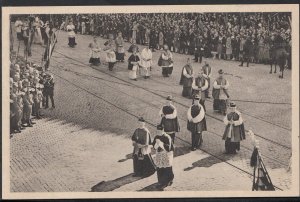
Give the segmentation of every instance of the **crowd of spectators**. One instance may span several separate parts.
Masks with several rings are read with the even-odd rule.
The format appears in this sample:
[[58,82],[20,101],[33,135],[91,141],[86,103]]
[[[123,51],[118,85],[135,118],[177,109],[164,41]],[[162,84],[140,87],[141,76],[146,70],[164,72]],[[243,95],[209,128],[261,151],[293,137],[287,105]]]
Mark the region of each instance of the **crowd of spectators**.
[[41,112],[41,108],[48,108],[48,100],[50,96],[52,108],[55,108],[54,102],[53,98],[54,86],[53,76],[48,73],[44,71],[42,67],[27,61],[22,57],[18,56],[17,53],[12,51],[10,55],[10,122],[10,133],[19,133],[26,127],[33,127],[34,122],[31,120],[34,118],[38,119],[42,118]]
[[247,39],[251,42],[247,47],[249,53],[250,61],[257,63],[269,63],[271,59],[271,52],[274,47],[274,41],[278,38],[283,41],[288,52],[290,53],[291,42],[290,13],[150,13],[134,14],[118,14],[60,15],[54,16],[56,26],[64,29],[71,20],[75,25],[77,34],[89,34],[108,38],[109,33],[115,36],[121,31],[125,40],[135,44],[148,45],[154,50],[161,49],[165,43],[172,52],[195,55],[195,51],[200,50],[200,54],[205,58],[215,56],[219,59],[232,60],[240,60],[244,47],[245,42]]

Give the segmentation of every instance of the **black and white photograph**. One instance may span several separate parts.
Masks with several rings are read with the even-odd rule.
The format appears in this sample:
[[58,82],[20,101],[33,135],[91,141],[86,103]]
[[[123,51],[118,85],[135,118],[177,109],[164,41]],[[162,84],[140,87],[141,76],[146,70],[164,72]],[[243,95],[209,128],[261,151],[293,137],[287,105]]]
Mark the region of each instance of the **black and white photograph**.
[[4,8],[2,22],[2,98],[3,198],[114,198],[194,196],[198,197],[237,196],[295,196],[299,194],[299,6],[291,5],[220,5],[141,6],[27,7]]

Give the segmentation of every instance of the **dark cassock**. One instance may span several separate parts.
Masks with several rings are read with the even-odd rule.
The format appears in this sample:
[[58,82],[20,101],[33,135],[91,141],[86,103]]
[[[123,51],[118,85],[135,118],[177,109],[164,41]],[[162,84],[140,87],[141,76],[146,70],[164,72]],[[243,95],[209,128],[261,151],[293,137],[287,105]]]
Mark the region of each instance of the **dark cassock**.
[[172,74],[173,68],[173,57],[172,53],[168,50],[168,46],[166,45],[163,46],[164,50],[160,57],[158,62],[158,66],[162,67],[162,73],[163,77],[168,77]]
[[225,140],[225,152],[229,154],[235,154],[237,150],[238,152],[240,149],[240,141],[244,140],[245,138],[245,132],[243,120],[240,112],[236,110],[236,106],[235,103],[231,102],[229,107],[229,111],[225,117],[224,118],[224,122],[226,126],[225,129],[222,140]]
[[187,125],[187,129],[191,132],[192,140],[192,145],[191,150],[193,151],[200,147],[202,144],[203,143],[202,134],[203,131],[207,131],[207,128],[205,116],[205,111],[203,107],[200,103],[200,96],[196,95],[195,98],[195,103],[188,109],[187,116],[188,120]]
[[145,121],[142,117],[138,119],[141,124],[141,126],[135,130],[133,135],[132,138],[134,148],[133,153],[133,160],[134,176],[146,177],[152,175],[156,170],[153,160],[150,153],[151,151],[152,143],[150,134],[149,130],[145,127]]
[[180,84],[183,85],[183,89],[182,94],[183,97],[192,98],[192,92],[193,74],[193,69],[190,63],[190,59],[188,58],[187,64],[183,67],[180,82]]
[[177,115],[177,111],[175,107],[172,103],[173,98],[171,97],[173,96],[168,96],[167,99],[167,104],[162,107],[159,113],[160,117],[161,117],[161,121],[160,125],[163,127],[165,132],[171,137],[172,141],[173,145],[174,144],[175,136],[176,132],[179,132],[180,130],[179,122],[178,119]]
[[228,90],[229,86],[229,82],[223,77],[224,72],[221,68],[218,72],[219,73],[219,77],[215,80],[213,84],[213,88],[212,95],[214,99],[213,105],[213,109],[216,111],[218,111],[225,115],[226,113],[227,107],[227,103],[226,103],[229,97]]
[[205,104],[206,97],[205,93],[208,87],[208,82],[206,78],[204,76],[202,68],[199,72],[197,77],[193,79],[192,88],[192,93],[194,98],[196,95],[200,96],[200,103],[204,108],[205,112],[206,111]]
[[125,52],[123,45],[124,45],[124,40],[122,36],[122,33],[120,32],[119,31],[118,36],[115,40],[117,49],[116,54],[116,60],[119,61],[124,62],[124,58]]
[[202,75],[207,79],[208,85],[208,86],[205,92],[205,94],[206,98],[210,98],[209,95],[210,84],[211,72],[212,74],[211,69],[211,67],[206,61],[204,62],[205,64],[202,68],[204,74]]
[[166,133],[163,131],[163,127],[159,125],[157,128],[160,132],[154,139],[153,143],[152,143],[155,150],[156,151],[155,162],[157,169],[158,186],[156,187],[162,190],[167,186],[171,186],[173,182],[174,176],[172,165],[173,165],[173,156],[174,148],[171,137]]

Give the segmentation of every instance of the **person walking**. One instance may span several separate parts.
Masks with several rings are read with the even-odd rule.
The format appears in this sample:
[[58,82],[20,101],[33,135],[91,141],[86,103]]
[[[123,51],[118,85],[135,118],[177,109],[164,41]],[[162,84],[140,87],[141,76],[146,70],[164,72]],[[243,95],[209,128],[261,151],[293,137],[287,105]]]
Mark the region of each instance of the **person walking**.
[[215,80],[213,84],[213,88],[212,95],[214,99],[213,105],[213,109],[223,114],[224,116],[226,113],[227,108],[227,104],[226,102],[229,97],[228,90],[229,86],[229,82],[223,76],[224,73],[222,69],[221,69],[217,72],[219,73],[219,77]]
[[139,68],[139,63],[140,59],[138,55],[137,54],[136,48],[134,48],[133,51],[132,55],[128,58],[128,62],[129,78],[132,80],[137,81],[137,72]]
[[190,58],[187,59],[187,64],[183,67],[182,72],[180,83],[182,85],[183,85],[182,95],[183,97],[192,98],[192,92],[193,74],[193,67],[192,69]]
[[202,133],[203,131],[207,131],[207,128],[205,116],[205,111],[203,107],[200,103],[200,99],[201,99],[199,95],[196,95],[195,98],[195,103],[188,109],[187,116],[188,121],[187,124],[187,129],[191,132],[191,136],[192,142],[191,150],[194,151],[197,149],[199,149],[203,142]]
[[233,102],[231,102],[229,107],[229,111],[228,112],[224,118],[224,124],[226,125],[224,133],[222,139],[225,140],[225,153],[228,154],[235,154],[237,153],[235,152],[240,150],[240,141],[244,140],[246,138],[245,135],[245,130],[243,120],[240,112],[236,110],[236,104]]
[[174,145],[173,145],[171,137],[165,132],[163,126],[160,125],[156,127],[159,132],[157,136],[156,135],[152,144],[156,152],[155,164],[157,168],[157,172],[158,184],[157,186],[158,190],[163,191],[167,186],[171,186],[173,183],[174,175],[172,165],[173,167],[173,159]]
[[143,69],[144,75],[145,80],[146,79],[150,78],[150,74],[152,63],[152,53],[149,47],[150,46],[147,46],[142,50],[141,55],[140,65]]
[[145,121],[143,117],[140,117],[138,120],[140,124],[140,128],[139,126],[134,132],[131,139],[132,139],[133,147],[134,147],[133,152],[133,168],[134,172],[133,176],[136,177],[147,177],[153,174],[156,170],[153,160],[150,153],[152,144],[151,146],[152,141],[151,140],[151,136],[149,131],[146,127],[145,125]]
[[180,132],[180,128],[178,119],[177,114],[177,110],[175,106],[173,105],[172,100],[173,102],[173,97],[170,95],[166,97],[167,102],[161,109],[159,113],[161,120],[160,124],[164,129],[165,133],[166,133],[171,137],[172,141],[173,145],[174,144],[176,131],[177,132]]

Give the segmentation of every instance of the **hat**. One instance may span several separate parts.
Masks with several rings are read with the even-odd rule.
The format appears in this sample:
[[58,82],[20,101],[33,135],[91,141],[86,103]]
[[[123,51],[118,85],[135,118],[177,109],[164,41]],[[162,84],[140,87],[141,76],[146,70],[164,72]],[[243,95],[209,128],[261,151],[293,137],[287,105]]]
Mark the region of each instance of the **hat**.
[[201,95],[200,97],[198,94],[194,96],[195,101],[196,100],[200,100],[201,99]]
[[140,122],[145,122],[144,118],[142,117],[141,117],[137,120]]
[[221,68],[218,72],[219,74],[223,74],[224,73],[222,69]]
[[172,101],[173,99],[174,98],[170,95],[168,95],[166,99],[167,100]]
[[234,102],[230,102],[230,107],[234,108],[235,106],[236,108],[236,104]]
[[157,125],[157,130],[163,130],[163,126],[161,125]]

